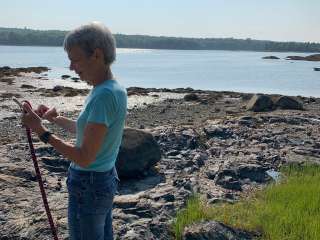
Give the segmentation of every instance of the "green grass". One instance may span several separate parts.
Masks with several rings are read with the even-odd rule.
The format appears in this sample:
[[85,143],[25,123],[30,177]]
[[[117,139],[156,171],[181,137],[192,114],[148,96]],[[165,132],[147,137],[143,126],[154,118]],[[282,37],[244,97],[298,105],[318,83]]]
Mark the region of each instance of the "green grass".
[[187,225],[204,220],[214,220],[219,221],[231,226],[251,231],[260,232],[262,235],[261,239],[268,240],[320,240],[320,166],[314,165],[291,165],[281,169],[282,175],[282,181],[278,184],[271,184],[263,190],[234,204],[223,204],[209,205],[199,196],[195,195],[188,200],[186,208],[178,212],[173,224],[173,229],[177,239],[181,239],[183,230]]

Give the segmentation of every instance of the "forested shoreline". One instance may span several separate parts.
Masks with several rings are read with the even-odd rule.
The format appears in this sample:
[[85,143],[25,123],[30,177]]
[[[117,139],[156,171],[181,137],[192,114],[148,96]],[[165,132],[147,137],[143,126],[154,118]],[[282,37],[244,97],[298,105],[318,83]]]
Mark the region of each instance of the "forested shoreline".
[[[114,34],[117,42],[117,47],[122,48],[162,49],[183,50],[235,50],[258,51],[292,52],[320,52],[320,43],[302,42],[280,42],[264,40],[243,39],[225,38],[193,38],[171,37],[161,37],[142,35],[136,35]],[[68,31],[52,30],[39,30],[12,28],[0,28],[0,45],[36,46],[61,46],[65,35]]]

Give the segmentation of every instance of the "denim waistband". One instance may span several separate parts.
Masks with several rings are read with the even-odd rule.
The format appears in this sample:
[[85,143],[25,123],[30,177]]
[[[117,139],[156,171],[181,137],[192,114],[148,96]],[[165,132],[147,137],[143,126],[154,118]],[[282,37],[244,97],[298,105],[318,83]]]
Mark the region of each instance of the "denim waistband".
[[72,167],[68,167],[70,168],[68,170],[70,175],[74,177],[97,177],[97,178],[101,177],[105,177],[114,175],[118,178],[117,172],[115,167],[107,171],[102,172],[90,171],[85,171],[73,169]]

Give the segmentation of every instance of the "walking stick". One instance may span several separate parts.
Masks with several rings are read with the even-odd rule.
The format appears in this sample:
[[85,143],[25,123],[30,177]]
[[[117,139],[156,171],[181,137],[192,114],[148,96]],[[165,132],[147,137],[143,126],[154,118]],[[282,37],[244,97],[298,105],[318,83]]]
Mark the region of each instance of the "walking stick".
[[[44,187],[43,182],[39,168],[34,148],[31,135],[31,129],[27,127],[26,128],[26,132],[28,140],[30,150],[36,175],[38,182],[43,202],[47,216],[50,227],[54,240],[58,240],[57,234],[53,219],[51,214]],[[13,101],[18,104],[21,109],[23,111],[23,107],[21,103],[15,98],[13,98]],[[30,102],[26,101],[23,101],[27,104],[32,108]]]

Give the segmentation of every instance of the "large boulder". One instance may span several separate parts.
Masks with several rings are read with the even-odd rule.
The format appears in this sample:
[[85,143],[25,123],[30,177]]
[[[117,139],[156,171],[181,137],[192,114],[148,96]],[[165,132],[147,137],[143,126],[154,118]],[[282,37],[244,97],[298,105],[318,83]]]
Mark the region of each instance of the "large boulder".
[[242,230],[234,229],[222,223],[221,223],[214,221],[209,221],[207,222],[202,222],[195,224],[192,225],[185,228],[183,235],[183,240],[236,240],[240,239],[245,240],[253,239],[254,238],[256,234],[243,231]]
[[273,109],[274,105],[272,100],[269,96],[261,94],[255,94],[250,100],[247,105],[247,110],[257,112],[269,111]]
[[299,101],[292,97],[284,96],[282,96],[274,102],[275,106],[281,109],[301,110],[303,110],[303,105]]
[[151,134],[145,131],[130,128],[126,128],[123,135],[122,142],[119,152],[116,164],[119,176],[125,178],[133,178],[138,176],[144,173],[158,162],[161,158],[161,154],[159,146]]

